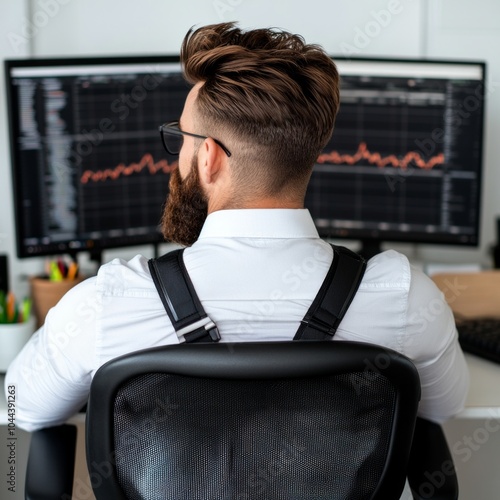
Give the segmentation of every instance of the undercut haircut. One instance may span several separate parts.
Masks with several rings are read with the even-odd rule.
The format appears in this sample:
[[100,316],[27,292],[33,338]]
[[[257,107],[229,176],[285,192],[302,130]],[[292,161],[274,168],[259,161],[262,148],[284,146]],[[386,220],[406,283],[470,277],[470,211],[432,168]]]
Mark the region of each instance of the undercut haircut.
[[235,155],[230,159],[237,177],[248,184],[265,185],[265,194],[274,195],[290,189],[304,193],[315,161],[332,135],[335,119],[339,106],[339,76],[335,64],[320,46],[306,43],[301,36],[273,28],[243,31],[233,23],[221,23],[190,30],[184,39],[181,50],[181,60],[186,80],[193,84],[202,82],[195,104],[195,112],[204,134],[221,140]]

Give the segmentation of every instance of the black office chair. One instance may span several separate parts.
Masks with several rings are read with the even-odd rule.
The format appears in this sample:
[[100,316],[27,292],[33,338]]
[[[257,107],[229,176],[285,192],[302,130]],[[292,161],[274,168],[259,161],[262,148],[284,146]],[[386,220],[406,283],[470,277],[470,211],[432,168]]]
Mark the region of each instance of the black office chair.
[[343,342],[267,342],[242,344],[177,345],[136,352],[116,359],[101,367],[93,380],[87,414],[87,460],[96,499],[183,499],[187,500],[286,499],[398,499],[403,489],[420,393],[419,377],[413,364],[400,354],[367,344]]
[[452,457],[444,434],[440,425],[417,417],[417,419],[408,467],[408,479],[414,500],[457,500],[459,490],[458,481]]
[[70,500],[72,496],[77,432],[76,426],[68,424],[46,428],[32,433],[31,437],[25,482],[25,500]]
[[[412,364],[402,355],[371,345],[343,342],[287,342],[283,343],[186,345],[139,351],[112,361],[99,370],[93,382],[87,421],[87,445],[89,470],[97,499],[148,498],[209,499],[295,498],[398,498],[403,485],[409,446],[419,392],[418,377]],[[408,475],[415,499],[458,499],[458,487],[455,475],[446,475],[444,481],[429,483],[434,471],[441,471],[444,461],[452,460],[440,426],[417,419]],[[59,448],[48,460],[30,449],[25,498],[32,500],[71,498],[73,452],[70,444],[62,449],[56,436],[43,440],[47,433],[58,433],[66,440],[67,425],[34,433],[31,447],[38,447],[42,435],[43,447]],[[60,478],[61,467],[66,469],[65,480]]]

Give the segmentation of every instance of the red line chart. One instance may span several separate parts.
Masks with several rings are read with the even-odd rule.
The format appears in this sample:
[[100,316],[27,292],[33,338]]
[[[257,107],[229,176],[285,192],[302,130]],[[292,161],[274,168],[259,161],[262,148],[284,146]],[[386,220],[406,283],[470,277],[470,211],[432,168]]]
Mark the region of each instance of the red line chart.
[[444,164],[445,160],[444,154],[440,153],[431,157],[426,162],[418,152],[410,151],[401,157],[392,154],[384,156],[377,152],[371,152],[367,147],[366,142],[361,142],[358,147],[357,151],[353,155],[345,154],[341,154],[336,151],[332,151],[328,153],[323,153],[318,157],[317,162],[321,164],[326,163],[352,165],[360,161],[364,160],[380,168],[390,166],[396,168],[406,169],[411,162],[417,167],[425,170],[429,170],[438,165]]
[[118,164],[116,167],[96,171],[88,170],[84,171],[80,179],[81,184],[86,184],[90,182],[94,182],[105,181],[109,179],[113,181],[124,176],[130,176],[141,172],[146,168],[152,176],[159,172],[170,173],[177,167],[177,162],[170,163],[164,159],[158,160],[156,163],[151,153],[145,153],[139,162],[134,162],[127,165],[123,163]]

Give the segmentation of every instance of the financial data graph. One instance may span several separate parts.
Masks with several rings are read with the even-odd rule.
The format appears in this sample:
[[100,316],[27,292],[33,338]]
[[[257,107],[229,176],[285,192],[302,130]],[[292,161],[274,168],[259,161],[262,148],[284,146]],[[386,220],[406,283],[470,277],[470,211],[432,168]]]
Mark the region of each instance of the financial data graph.
[[[75,146],[75,152],[86,151],[85,147],[92,143],[92,138],[80,132],[94,129],[100,142],[92,148],[92,154],[82,155],[78,169],[79,177],[78,187],[80,232],[87,233],[96,238],[109,234],[115,237],[141,234],[151,234],[158,225],[163,204],[168,192],[169,175],[175,164],[175,159],[168,158],[161,144],[158,128],[163,122],[179,119],[188,88],[178,71],[165,74],[155,74],[147,81],[144,74],[115,75],[111,77],[82,82],[74,108],[74,127],[80,133]],[[100,138],[95,124],[110,114],[114,117],[105,129],[112,129]]]
[[154,62],[117,60],[105,64],[100,61],[39,68],[19,69],[14,80],[14,88],[20,117],[18,142],[19,148],[18,166],[22,171],[18,177],[25,183],[23,208],[24,245],[29,252],[66,250],[75,251],[96,245],[104,247],[162,240],[158,228],[163,206],[168,193],[169,176],[177,161],[164,151],[158,130],[159,124],[179,119],[189,88],[182,76],[178,62],[161,62],[158,57]]
[[[177,161],[164,151],[157,127],[180,117],[189,88],[183,79],[178,57],[145,57],[6,61],[6,67],[14,185],[18,255],[24,257],[162,241],[157,228],[168,191],[169,176]],[[333,136],[316,161],[305,201],[322,237],[443,243],[470,245],[478,244],[484,95],[484,63],[336,59],[341,77],[341,105]]]
[[145,169],[151,176],[161,172],[165,174],[170,174],[172,170],[175,166],[175,162],[170,163],[166,160],[162,159],[156,162],[150,153],[145,153],[138,162],[132,163],[125,165],[123,162],[113,168],[108,168],[96,171],[90,170],[86,170],[81,176],[80,181],[82,184],[110,180],[116,180],[122,177],[126,177],[143,172]]
[[[158,225],[163,204],[168,193],[169,175],[176,161],[166,159],[161,146],[156,144],[159,138],[143,140],[136,144],[121,147],[115,142],[101,146],[98,164],[89,169],[88,163],[81,166],[86,169],[81,173],[78,184],[80,230],[95,237],[96,233],[110,231],[117,235],[117,231],[122,230],[124,234],[150,233]],[[144,152],[153,150],[153,154]]]
[[311,211],[321,235],[370,239],[384,238],[397,240],[476,243],[479,197],[482,114],[480,109],[457,117],[457,112],[468,97],[474,93],[479,82],[476,78],[414,77],[407,67],[401,66],[401,75],[390,72],[386,75],[378,73],[374,76],[343,74],[341,90],[341,105],[333,136],[317,160],[306,198],[306,205]]
[[418,168],[425,169],[430,169],[436,166],[444,164],[444,155],[442,152],[431,157],[426,161],[420,153],[413,151],[409,151],[402,155],[389,154],[384,156],[377,152],[371,152],[368,148],[366,142],[361,142],[354,154],[341,154],[337,151],[333,150],[328,153],[323,153],[317,158],[317,163],[321,164],[328,163],[340,165],[353,165],[358,164],[363,161],[381,168],[388,167],[407,169],[413,165]]

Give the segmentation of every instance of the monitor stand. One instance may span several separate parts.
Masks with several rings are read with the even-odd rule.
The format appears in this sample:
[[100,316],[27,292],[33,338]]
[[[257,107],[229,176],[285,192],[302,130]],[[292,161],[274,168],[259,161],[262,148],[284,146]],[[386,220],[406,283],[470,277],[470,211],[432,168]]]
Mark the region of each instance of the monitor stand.
[[102,259],[102,249],[92,249],[90,250],[89,251],[89,259],[91,262],[95,262],[98,270],[102,264],[103,260]]
[[361,242],[361,248],[357,250],[357,253],[364,257],[367,260],[376,255],[382,252],[381,243],[379,240],[371,239],[362,239]]

